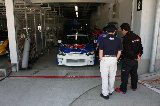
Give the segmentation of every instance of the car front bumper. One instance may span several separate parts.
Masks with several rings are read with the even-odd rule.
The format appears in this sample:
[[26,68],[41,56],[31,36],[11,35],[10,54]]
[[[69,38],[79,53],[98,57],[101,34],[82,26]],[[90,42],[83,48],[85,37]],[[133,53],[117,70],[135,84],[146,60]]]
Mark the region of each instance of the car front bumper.
[[91,55],[88,55],[88,56],[85,54],[74,54],[68,53],[65,55],[59,55],[58,53],[57,58],[57,63],[58,65],[73,66],[79,66],[94,65],[95,63],[95,54]]

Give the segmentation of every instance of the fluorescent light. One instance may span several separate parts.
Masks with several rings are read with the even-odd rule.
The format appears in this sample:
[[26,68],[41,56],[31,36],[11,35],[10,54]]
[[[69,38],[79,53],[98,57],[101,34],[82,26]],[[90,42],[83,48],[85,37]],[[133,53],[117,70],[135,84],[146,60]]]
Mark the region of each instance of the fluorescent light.
[[75,6],[75,11],[78,11],[78,6]]
[[78,12],[76,12],[76,15],[78,15]]
[[78,12],[76,12],[76,16],[78,17]]

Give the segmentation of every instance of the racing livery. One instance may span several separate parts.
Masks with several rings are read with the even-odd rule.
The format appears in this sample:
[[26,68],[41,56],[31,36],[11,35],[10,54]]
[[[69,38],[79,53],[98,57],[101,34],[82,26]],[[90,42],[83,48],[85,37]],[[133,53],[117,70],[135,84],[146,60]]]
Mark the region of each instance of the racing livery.
[[79,66],[94,65],[95,63],[95,52],[96,48],[93,43],[90,42],[88,36],[89,35],[78,34],[74,34],[76,35],[67,35],[67,38],[63,41],[61,43],[58,50],[57,59],[57,63],[58,65],[73,66]]
[[9,47],[8,34],[8,33],[4,31],[0,31],[0,55],[4,55],[4,54],[8,53],[9,49],[8,51]]

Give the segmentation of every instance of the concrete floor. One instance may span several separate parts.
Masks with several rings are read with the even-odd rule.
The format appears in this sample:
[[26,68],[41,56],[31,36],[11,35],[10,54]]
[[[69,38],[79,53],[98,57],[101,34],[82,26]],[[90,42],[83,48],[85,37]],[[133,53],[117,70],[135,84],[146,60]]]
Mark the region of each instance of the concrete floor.
[[[71,67],[59,66],[55,65],[55,51],[50,51],[50,53],[43,56],[36,62],[31,70],[22,70],[18,72],[14,72],[8,77],[0,82],[0,106],[57,106],[160,106],[160,93],[157,92],[145,86],[139,82],[137,91],[132,91],[130,88],[130,82],[128,85],[128,92],[125,94],[121,94],[116,92],[115,91],[108,101],[100,97],[101,89],[101,81],[99,69],[98,65],[94,66],[84,67]],[[149,82],[153,78],[159,77],[159,72],[154,74],[146,74],[139,77],[141,81],[145,81],[147,84],[147,79]],[[119,87],[120,83],[120,77],[118,77],[120,70],[118,70],[116,79],[115,83],[115,87]],[[156,83],[157,88],[154,86],[159,92],[159,88],[160,82]],[[153,86],[152,83],[148,83]],[[41,77],[46,76],[48,77]]]
[[[53,106],[160,106],[160,94],[157,93],[140,84],[138,85],[138,89],[137,91],[133,91],[129,89],[127,93],[126,94],[122,94],[115,92],[112,96],[111,95],[109,100],[106,100],[100,97],[101,89],[101,79],[99,78],[88,78],[84,79],[76,78],[53,78],[55,79],[47,78],[18,78],[10,77],[0,82],[0,106]],[[115,83],[115,87],[118,87],[120,83],[121,82],[117,79]]]
[[[100,76],[99,68],[98,65],[92,66],[75,67],[58,66],[56,64],[56,49],[53,50],[49,52],[50,53],[45,54],[38,59],[35,64],[34,63],[32,69],[28,70],[22,70],[18,72],[16,72],[16,75],[27,75],[42,76],[40,75],[45,76],[45,75],[48,76]],[[15,75],[14,73],[11,75]]]

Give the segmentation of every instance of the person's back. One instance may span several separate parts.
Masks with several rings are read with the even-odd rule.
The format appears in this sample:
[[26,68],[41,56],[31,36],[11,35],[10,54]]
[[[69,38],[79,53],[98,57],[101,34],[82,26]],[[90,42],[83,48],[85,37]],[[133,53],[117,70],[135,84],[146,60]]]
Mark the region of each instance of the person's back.
[[[143,50],[141,42],[141,38],[137,35],[131,31],[129,31],[126,35],[125,37],[124,35],[123,44],[124,48],[123,46],[123,53],[122,51],[123,57],[124,58],[133,59],[137,59],[137,55],[140,54],[144,53],[143,52],[142,50]],[[130,48],[128,48],[129,45],[127,44],[130,44]]]
[[117,37],[113,35],[109,34],[107,35],[105,36],[107,37],[103,37],[102,41],[100,42],[102,42],[105,49],[104,48],[104,53],[107,55],[116,55],[117,53],[118,48],[119,50],[119,46],[121,46],[120,43],[121,45],[121,40]]
[[102,39],[106,37],[107,33],[103,32],[102,34],[98,36],[97,42],[98,46],[99,44],[102,40]]
[[99,95],[105,99],[109,99],[109,95],[113,95],[112,94],[114,90],[114,85],[115,79],[117,68],[117,61],[119,58],[121,54],[122,47],[121,42],[121,40],[115,36],[115,31],[117,30],[115,26],[113,25],[107,25],[106,29],[108,33],[102,40],[99,45],[99,51],[100,65],[100,69],[102,81],[102,93]]

